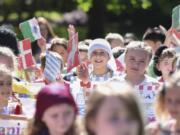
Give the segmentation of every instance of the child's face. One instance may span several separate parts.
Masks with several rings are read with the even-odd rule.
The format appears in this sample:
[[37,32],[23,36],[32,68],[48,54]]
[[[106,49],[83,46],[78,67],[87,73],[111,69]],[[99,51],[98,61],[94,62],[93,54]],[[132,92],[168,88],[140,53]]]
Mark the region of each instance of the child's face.
[[166,91],[165,98],[165,106],[167,109],[167,110],[171,117],[176,119],[180,120],[180,88],[178,87],[174,88],[172,88]]
[[173,71],[173,64],[172,66],[174,58],[165,57],[165,58],[160,61],[157,65],[158,70],[162,72],[162,75],[166,75],[166,76],[170,74],[171,71]]
[[40,29],[41,35],[45,38],[47,38],[48,34],[48,30],[45,24],[40,24],[39,27],[40,25]]
[[101,69],[103,69],[107,67],[108,59],[109,61],[109,56],[107,52],[102,49],[96,49],[96,50],[92,52],[91,57],[91,63],[92,63],[94,68]]
[[116,47],[124,47],[123,43],[118,39],[115,39],[111,40],[110,44],[112,49]]
[[60,56],[61,54],[61,58],[62,57],[64,62],[68,61],[67,60],[68,53],[67,52],[67,51],[64,47],[59,45],[55,45],[53,48],[53,51],[57,52]]
[[127,75],[134,76],[135,76],[135,77],[144,75],[146,68],[148,65],[150,60],[149,56],[147,52],[141,49],[129,49],[126,54],[125,57],[126,71]]
[[81,63],[82,62],[84,62],[88,60],[88,56],[87,51],[79,51],[79,55]]
[[12,78],[9,76],[1,75],[0,78],[0,104],[7,105],[9,99],[12,94]]
[[96,135],[136,135],[138,134],[139,126],[138,122],[130,116],[125,105],[122,101],[117,98],[111,97],[109,97],[105,99],[99,109],[95,117],[91,122],[91,128]]
[[46,125],[49,130],[50,134],[59,134],[63,135],[64,134],[69,130],[73,123],[75,119],[75,113],[73,107],[67,104],[58,104],[60,105],[55,105],[47,109],[44,114],[42,120]]
[[14,69],[12,62],[13,63],[12,59],[8,58],[10,57],[2,56],[0,54],[0,64],[3,64],[10,69],[14,70],[12,69]]

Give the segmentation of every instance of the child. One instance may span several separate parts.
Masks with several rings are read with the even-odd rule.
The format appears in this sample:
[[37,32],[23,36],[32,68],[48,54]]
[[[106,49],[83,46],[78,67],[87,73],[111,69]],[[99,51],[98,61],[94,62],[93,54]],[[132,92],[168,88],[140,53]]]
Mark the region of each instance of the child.
[[59,53],[59,56],[60,54],[63,59],[64,65],[65,66],[66,65],[68,54],[67,49],[68,41],[64,38],[59,38],[55,37],[57,38],[53,38],[51,42],[51,48],[50,49],[51,51]]
[[152,52],[154,55],[158,47],[163,44],[165,40],[166,36],[165,38],[165,33],[160,29],[162,28],[156,27],[152,28],[148,28],[144,34],[143,37],[144,42],[146,42],[148,46],[149,45],[152,49]]
[[39,63],[39,57],[40,53],[45,51],[47,46],[48,49],[51,40],[55,37],[56,37],[56,36],[50,23],[46,18],[42,17],[38,17],[37,19],[40,30],[40,32],[42,36],[42,38],[32,43],[32,51],[33,55],[37,62],[38,61]]
[[15,63],[16,59],[16,58],[14,54],[10,48],[6,47],[0,47],[0,64],[5,64],[7,68],[8,68],[12,71],[14,71],[16,67],[16,61]]
[[3,47],[7,47],[11,49],[13,53],[17,55],[19,52],[18,47],[18,43],[17,34],[10,29],[5,27],[6,26],[1,26],[0,29],[0,46]]
[[[157,49],[161,45],[164,43],[166,37],[165,34],[162,29],[162,26],[159,27],[151,28],[149,28],[147,29],[143,36],[143,40],[147,45],[151,47],[152,51],[153,56],[154,55]],[[151,60],[149,64],[148,70],[147,71],[148,75],[154,78],[156,78],[157,77],[154,72],[153,67],[154,64],[152,60]]]
[[124,41],[123,36],[117,33],[108,33],[106,37],[105,38],[109,43],[110,44],[112,49],[116,47],[119,47],[124,48]]
[[78,78],[71,78],[71,86],[73,95],[78,105],[81,114],[83,115],[85,112],[85,101],[89,100],[88,99],[88,97],[91,91],[93,86],[98,83],[106,81],[114,76],[119,76],[120,73],[117,73],[116,70],[116,64],[112,54],[111,48],[108,42],[104,39],[94,39],[90,44],[88,51],[88,57],[92,65],[88,67],[87,65],[83,63],[77,67],[77,74]]
[[138,39],[134,33],[130,32],[127,33],[126,32],[123,38],[124,38],[124,45],[126,46],[132,41],[137,41]]
[[152,105],[154,101],[155,96],[155,92],[158,86],[159,86],[158,82],[154,79],[150,77],[145,74],[146,70],[152,55],[151,50],[144,42],[137,41],[133,41],[127,46],[125,54],[126,73],[123,77],[126,81],[131,83],[133,85],[140,96],[142,101],[145,105],[146,109],[146,115],[148,119],[148,121],[152,121],[155,120],[154,111]]
[[[88,50],[88,57],[90,61],[92,64],[92,68],[89,72],[89,78],[85,78],[87,79],[90,79],[90,81],[105,81],[112,77],[113,77],[114,74],[113,74],[117,69],[115,61],[113,57],[112,52],[110,46],[110,45],[106,40],[102,39],[96,39],[91,42],[91,43]],[[86,71],[88,70],[86,66],[80,65],[78,68],[77,74],[80,76],[78,76],[82,81],[86,81],[88,80],[83,80],[84,78],[80,78],[82,77],[80,72]]]
[[79,42],[78,46],[79,54],[80,62],[88,62],[88,51],[89,43],[86,42],[86,40],[84,41]]
[[0,114],[10,115],[11,114],[18,114],[16,115],[22,114],[22,106],[20,102],[21,101],[17,99],[14,95],[12,91],[12,78],[11,71],[4,65],[0,64]]
[[161,76],[158,80],[159,82],[163,82],[168,80],[169,76],[174,69],[173,68],[173,62],[176,56],[176,53],[174,49],[173,48],[169,48],[166,46],[160,46],[157,50],[154,57],[154,65],[153,70],[154,68],[154,72],[157,76]]
[[168,134],[167,135],[173,134],[175,135],[180,133],[180,124],[179,126],[180,120],[180,72],[176,72],[178,73],[173,74],[168,82],[165,83],[158,92],[157,101],[156,99],[155,107],[157,118],[160,121],[158,121],[147,126],[147,134],[150,135]]
[[69,86],[62,83],[52,83],[54,84],[47,85],[41,89],[37,96],[36,109],[33,122],[29,124],[31,125],[30,126],[25,133],[25,134],[30,135],[58,135],[56,134],[65,135],[76,135],[76,131],[75,122],[77,112],[77,108],[73,98],[70,92]]
[[55,37],[56,36],[54,32],[52,27],[46,18],[42,17],[38,17],[37,19],[40,29],[41,34],[45,39],[47,43],[49,43],[51,39]]
[[133,92],[131,87],[130,87],[126,84],[119,84],[122,83],[118,80],[112,80],[102,84],[98,84],[95,88],[93,93],[92,94],[89,98],[89,100],[87,104],[87,112],[85,116],[85,126],[87,133],[87,135],[144,135],[144,127],[143,120],[139,104],[138,103],[136,96]]

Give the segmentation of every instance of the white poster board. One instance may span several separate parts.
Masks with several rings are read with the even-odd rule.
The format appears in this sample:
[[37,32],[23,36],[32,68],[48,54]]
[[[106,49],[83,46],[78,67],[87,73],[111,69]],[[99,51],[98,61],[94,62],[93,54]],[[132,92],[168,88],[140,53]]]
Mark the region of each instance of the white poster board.
[[17,116],[12,116],[0,115],[0,135],[21,135],[22,131],[27,127],[28,121],[25,117]]

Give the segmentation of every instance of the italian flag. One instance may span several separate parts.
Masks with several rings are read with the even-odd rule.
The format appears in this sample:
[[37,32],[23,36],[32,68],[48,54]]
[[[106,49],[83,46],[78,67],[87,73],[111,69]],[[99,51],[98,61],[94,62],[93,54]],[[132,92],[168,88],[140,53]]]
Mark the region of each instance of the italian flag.
[[32,18],[32,19],[25,21],[21,23],[20,24],[19,26],[22,33],[24,37],[25,38],[29,38],[31,41],[32,42],[36,40],[41,38],[41,35],[39,26],[37,21],[36,18]]

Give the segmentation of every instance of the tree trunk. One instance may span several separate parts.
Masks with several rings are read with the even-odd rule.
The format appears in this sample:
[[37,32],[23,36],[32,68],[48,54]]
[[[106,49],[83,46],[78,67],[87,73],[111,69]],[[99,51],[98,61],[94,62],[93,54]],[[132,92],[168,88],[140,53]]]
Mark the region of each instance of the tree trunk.
[[87,37],[92,39],[97,38],[104,37],[104,27],[105,17],[105,13],[106,9],[104,0],[93,0],[92,7],[89,12],[88,30],[88,34]]

